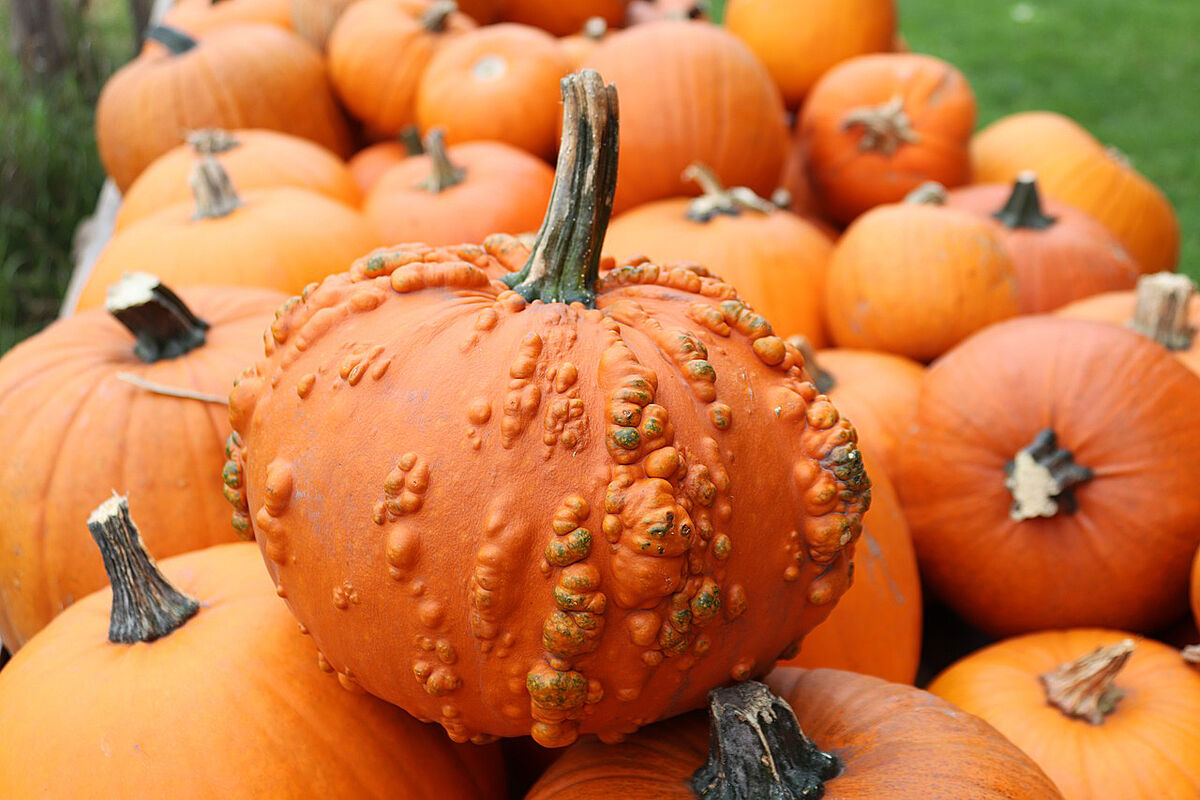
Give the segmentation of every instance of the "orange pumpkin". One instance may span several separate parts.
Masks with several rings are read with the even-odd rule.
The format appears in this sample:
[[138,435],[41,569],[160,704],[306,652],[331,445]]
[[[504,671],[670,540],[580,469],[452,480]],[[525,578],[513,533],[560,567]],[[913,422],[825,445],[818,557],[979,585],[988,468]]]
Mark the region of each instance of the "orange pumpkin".
[[476,26],[470,18],[457,12],[454,2],[428,2],[424,0],[360,0],[344,13],[333,30],[328,43],[328,60],[331,79],[338,95],[351,113],[381,135],[393,135],[417,121],[417,100],[420,81],[436,53],[448,43]]
[[1052,311],[1072,301],[1100,293],[1133,288],[1141,271],[1130,255],[1111,232],[1086,214],[1068,205],[1052,200],[1043,203],[1038,192],[1036,179],[1032,173],[1021,173],[1010,188],[1000,184],[982,184],[963,187],[947,193],[946,206],[970,211],[995,224],[1013,261],[1021,313],[1042,313]]
[[209,155],[196,162],[191,182],[197,199],[191,203],[176,204],[134,223],[112,238],[98,257],[79,297],[78,310],[101,306],[108,285],[129,271],[155,272],[173,285],[217,284],[266,287],[297,294],[308,284],[336,271],[380,244],[380,235],[358,211],[322,195],[286,186],[238,195],[220,164]]
[[[348,274],[332,276],[282,313],[267,340],[266,357],[242,376],[231,394],[230,416],[237,434],[225,478],[236,488],[234,524],[251,527],[290,606],[344,680],[443,725],[454,739],[531,734],[543,746],[564,746],[584,732],[612,738],[701,704],[710,687],[760,674],[828,613],[848,582],[846,551],[858,535],[870,492],[852,428],[808,382],[799,356],[724,283],[696,267],[662,268],[643,262],[599,273],[600,252],[617,170],[615,90],[587,71],[564,79],[564,138],[550,208],[532,250],[508,236],[443,250],[415,244],[360,260]],[[326,436],[346,458],[329,459]],[[385,426],[370,412],[390,408]]]
[[1180,244],[1179,222],[1171,203],[1153,183],[1134,169],[1122,154],[1104,146],[1073,120],[1053,112],[1024,112],[999,119],[976,134],[971,141],[971,166],[975,182],[1011,182],[1021,171],[1034,171],[1046,194],[1086,212],[1115,233],[1145,273],[1174,269],[1178,261]]
[[929,686],[929,691],[984,719],[1030,756],[1054,780],[1067,800],[1113,797],[1195,798],[1200,792],[1200,765],[1194,756],[1200,752],[1200,673],[1184,664],[1177,650],[1155,641],[1112,630],[1074,629],[1035,633],[1004,641],[967,656],[937,677]]
[[613,212],[619,213],[646,202],[696,193],[696,188],[681,176],[690,163],[705,163],[726,185],[744,185],[765,197],[776,189],[788,142],[782,99],[765,69],[748,48],[728,32],[707,22],[664,20],[640,25],[609,35],[584,63],[621,87],[623,109],[620,174]]
[[763,62],[781,91],[788,108],[797,108],[818,79],[836,65],[855,56],[891,50],[896,30],[895,0],[810,0],[804,3],[793,0],[730,0],[726,3],[724,25],[747,44]]
[[827,273],[825,308],[827,328],[838,347],[887,351],[925,362],[934,359],[979,329],[1019,313],[1014,268],[1000,237],[989,223],[968,212],[927,202],[925,194],[915,193],[907,202],[877,207],[855,221],[836,244]]
[[557,36],[566,36],[579,32],[590,18],[600,18],[606,25],[615,27],[623,21],[629,0],[573,0],[566,2],[559,0],[501,0],[499,4],[501,20],[537,27]]
[[[312,665],[313,651],[274,592],[254,546],[234,543],[155,562],[146,552],[124,496],[107,500],[87,519],[113,585],[80,600],[29,642],[0,675],[0,721],[7,741],[0,751],[0,794],[7,798],[66,797],[274,798],[292,800],[315,797],[408,798],[452,797],[467,800],[502,798],[503,772],[494,749],[456,747],[442,733],[375,699],[345,692]],[[193,516],[178,514],[145,531],[147,538],[213,539],[218,533]]]
[[383,174],[389,169],[411,156],[423,154],[424,149],[419,132],[415,125],[404,128],[396,138],[371,144],[358,152],[348,160],[347,166],[363,195],[368,194]]
[[180,30],[194,37],[198,37],[224,26],[245,23],[266,23],[285,29],[291,29],[291,18],[288,0],[174,0],[162,17],[161,24]]
[[346,165],[334,154],[308,140],[266,129],[233,131],[206,129],[188,133],[187,142],[177,146],[152,162],[124,194],[114,223],[117,231],[166,207],[193,198],[188,179],[198,156],[216,155],[233,182],[243,191],[286,186],[310,190],[354,207],[358,207],[362,196]]
[[569,71],[575,71],[604,39],[608,32],[608,24],[603,17],[597,17],[587,19],[581,29],[571,35],[560,38],[560,44]]
[[498,142],[470,142],[446,150],[440,129],[433,129],[426,138],[426,155],[413,156],[387,170],[368,194],[362,211],[374,223],[388,244],[419,241],[438,246],[480,241],[492,231],[520,233],[537,229],[549,199],[555,172],[539,159],[523,151]]
[[743,186],[727,190],[708,168],[694,164],[687,173],[704,188],[705,194],[697,199],[678,198],[648,203],[613,219],[605,241],[605,250],[619,261],[643,254],[657,263],[700,262],[738,289],[740,296],[771,322],[774,329],[784,335],[802,334],[822,346],[825,340],[821,305],[823,298],[826,271],[833,246],[831,238],[814,225],[766,201]]
[[[146,539],[163,557],[232,539],[231,532],[217,525],[227,518],[226,505],[212,478],[223,464],[223,442],[230,428],[223,405],[161,394],[123,380],[122,376],[222,399],[239,370],[252,359],[262,333],[284,296],[268,290],[201,287],[181,289],[182,298],[137,276],[114,298],[113,315],[97,309],[65,318],[10,350],[0,361],[0,432],[13,447],[0,466],[0,500],[6,512],[0,516],[0,639],[14,652],[72,602],[104,586],[104,571],[96,554],[86,544],[84,522],[91,508],[115,488],[135,498],[142,519],[151,525]],[[194,525],[178,526],[182,514]]]
[[877,205],[899,201],[927,180],[951,187],[966,183],[970,177],[969,141],[976,119],[976,104],[971,88],[956,67],[931,56],[916,54],[875,54],[849,59],[824,74],[811,91],[799,115],[793,146],[803,150],[813,191],[826,216],[844,224]]
[[989,633],[1006,635],[1050,628],[1101,626],[1140,631],[1155,630],[1181,617],[1187,607],[1188,563],[1200,540],[1200,497],[1192,483],[1200,468],[1200,380],[1154,342],[1116,326],[1052,316],[1027,316],[996,325],[975,335],[932,365],[924,378],[913,431],[902,448],[898,484],[926,584],[969,622]]
[[117,71],[104,86],[96,106],[96,136],[101,162],[123,192],[152,161],[184,141],[187,131],[210,127],[231,129],[268,128],[312,140],[344,158],[352,150],[349,129],[329,87],[321,55],[294,33],[266,24],[239,24],[220,27],[198,41],[170,28],[156,27],[147,35],[166,42],[166,48],[144,53]]
[[417,96],[417,119],[421,128],[444,127],[447,141],[452,144],[478,140],[501,141],[543,158],[552,158],[556,142],[559,108],[557,100],[559,79],[569,70],[566,57],[555,38],[537,28],[507,23],[484,27],[463,35],[439,50],[422,77]]

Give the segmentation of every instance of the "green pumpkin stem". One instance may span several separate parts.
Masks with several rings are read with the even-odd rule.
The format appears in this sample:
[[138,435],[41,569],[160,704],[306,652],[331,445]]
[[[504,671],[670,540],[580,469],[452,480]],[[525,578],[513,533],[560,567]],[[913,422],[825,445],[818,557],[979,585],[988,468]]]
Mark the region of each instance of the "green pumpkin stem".
[[195,202],[195,209],[193,219],[214,219],[227,216],[243,204],[236,191],[228,174],[216,158],[211,155],[204,155],[198,159],[189,176],[189,182]]
[[882,105],[857,108],[849,112],[843,119],[840,128],[844,130],[860,128],[864,131],[859,143],[859,151],[873,151],[890,157],[906,143],[920,143],[921,136],[913,129],[911,120],[905,110],[902,96],[897,95]]
[[563,130],[554,183],[547,212],[524,268],[503,278],[505,282],[529,301],[570,303],[577,302],[593,308],[595,300],[594,284],[598,278],[602,244],[611,214],[616,184],[618,157],[618,107],[615,87],[606,84],[596,71],[583,70],[562,79],[563,113]]
[[218,128],[205,128],[191,131],[187,134],[186,141],[198,157],[221,154],[237,148],[241,143],[233,132]]
[[1031,444],[1019,451],[1005,467],[1005,484],[1014,499],[1009,511],[1012,519],[1021,521],[1037,517],[1052,517],[1059,513],[1073,513],[1077,507],[1073,489],[1093,479],[1093,471],[1075,463],[1071,452],[1057,446],[1056,433],[1048,427],[1038,433]]
[[178,56],[186,53],[197,46],[197,41],[178,29],[164,25],[153,25],[145,32],[146,39],[155,41],[165,46],[171,55]]
[[429,5],[419,18],[422,25],[427,31],[434,33],[440,33],[446,30],[450,16],[458,10],[458,4],[452,0],[438,0]]
[[991,215],[1010,229],[1022,228],[1040,230],[1047,229],[1057,222],[1057,218],[1047,215],[1043,212],[1035,174],[1029,170],[1019,174],[1014,182],[1012,191],[1004,206]]
[[197,601],[173,587],[160,572],[153,558],[147,553],[140,533],[131,518],[126,497],[114,495],[99,506],[88,518],[87,525],[100,550],[112,589],[112,607],[108,640],[119,645],[154,641],[178,629],[200,609]]
[[427,133],[424,143],[424,148],[431,161],[431,174],[417,185],[419,189],[436,194],[461,183],[466,179],[466,170],[456,165],[451,161],[445,144],[444,129],[436,126]]
[[702,800],[747,800],[754,797],[775,800],[816,800],[824,795],[824,782],[838,776],[843,766],[837,756],[821,751],[802,731],[791,707],[760,682],[748,681],[729,687],[716,689],[709,693],[710,745],[708,761],[692,776],[691,787]]
[[398,135],[398,139],[404,148],[408,156],[422,155],[425,151],[421,138],[418,126],[414,125],[408,125],[401,129]]
[[1112,713],[1124,692],[1113,683],[1135,649],[1135,642],[1131,639],[1125,639],[1115,644],[1101,647],[1075,661],[1064,664],[1039,676],[1045,690],[1047,703],[1057,708],[1069,717],[1083,719],[1094,725],[1102,725],[1106,716]]
[[789,337],[787,341],[799,350],[804,359],[804,368],[817,390],[822,394],[826,394],[836,386],[836,378],[820,365],[810,341],[805,336],[796,335]]
[[779,206],[757,195],[752,189],[745,187],[726,188],[712,169],[698,162],[687,166],[682,176],[684,180],[692,181],[700,185],[703,195],[690,201],[686,213],[688,219],[698,222],[707,222],[719,214],[737,216],[744,210],[752,210],[760,213],[769,214],[779,210]]
[[1136,303],[1133,317],[1128,324],[1135,331],[1153,339],[1170,350],[1186,350],[1191,348],[1196,331],[1189,323],[1188,307],[1196,287],[1188,276],[1176,273],[1161,272],[1139,277],[1136,292]]
[[185,303],[156,277],[147,273],[127,273],[107,290],[106,309],[135,336],[134,354],[142,361],[148,363],[177,357],[205,344],[209,323],[195,315]]

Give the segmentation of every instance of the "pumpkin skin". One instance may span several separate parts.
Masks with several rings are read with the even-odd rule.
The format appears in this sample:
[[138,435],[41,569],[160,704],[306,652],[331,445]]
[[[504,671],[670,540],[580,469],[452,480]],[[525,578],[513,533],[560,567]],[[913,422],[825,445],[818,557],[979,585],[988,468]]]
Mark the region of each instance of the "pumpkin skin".
[[412,155],[404,143],[397,141],[385,141],[372,144],[361,150],[349,159],[347,166],[363,196],[367,196],[383,174]]
[[[986,720],[1037,762],[1056,783],[1067,800],[1107,797],[1195,798],[1200,791],[1200,765],[1193,756],[1200,751],[1200,736],[1195,723],[1200,714],[1200,672],[1187,666],[1175,649],[1155,641],[1112,630],[1076,629],[1035,633],[1001,642],[974,653],[953,665],[931,682],[929,691]],[[1113,684],[1125,693],[1100,725],[1072,718],[1048,703],[1039,675],[1077,659],[1102,646],[1114,645],[1127,638],[1135,642],[1133,651]]]
[[881,206],[858,218],[845,232],[834,248],[827,274],[825,308],[827,329],[838,347],[887,351],[925,362],[937,357],[977,330],[1019,313],[1013,265],[999,236],[990,224],[965,211],[908,202]]
[[1085,213],[1058,201],[1047,199],[1040,204],[1045,210],[1031,209],[1019,219],[1004,221],[995,218],[1015,191],[1032,192],[1036,204],[1036,187],[1031,177],[1023,188],[1019,177],[1013,188],[1000,184],[981,184],[962,187],[947,193],[947,207],[967,210],[991,222],[1001,234],[1014,266],[1020,311],[1024,314],[1051,312],[1075,300],[1104,292],[1133,289],[1141,269],[1113,234]]
[[[928,55],[882,53],[851,58],[825,73],[811,91],[799,115],[793,146],[803,150],[813,191],[826,216],[845,224],[873,207],[901,200],[923,183],[934,180],[949,188],[964,184],[970,179],[969,141],[976,119],[976,104],[971,88],[958,70],[946,62]],[[878,122],[861,118],[875,112],[882,114]]]
[[349,6],[360,0],[290,0],[290,14],[291,24],[296,33],[322,52],[326,50],[329,37],[338,20]]
[[[218,145],[217,155],[234,184],[241,190],[291,186],[316,192],[353,207],[360,205],[362,195],[346,165],[331,152],[305,139],[265,129],[215,132],[229,140]],[[152,162],[124,194],[115,222],[115,230],[120,231],[136,221],[161,211],[164,207],[187,201],[193,197],[187,179],[196,161],[197,147],[184,142]]]
[[[175,0],[163,15],[162,24],[181,30],[195,37],[206,34],[221,27],[233,24],[256,23],[270,24],[285,29],[292,27],[288,0]],[[150,44],[152,48],[158,45]]]
[[707,165],[726,186],[746,186],[766,198],[776,189],[788,144],[782,99],[765,69],[748,48],[725,30],[705,22],[665,20],[640,25],[610,34],[581,66],[598,71],[621,89],[622,108],[620,169],[614,214],[654,200],[696,194],[696,188],[681,175],[694,161]]
[[788,108],[797,108],[819,78],[837,64],[855,56],[891,50],[896,32],[896,13],[894,0],[820,0],[805,2],[790,0],[731,0],[726,5],[724,26],[747,44],[763,62],[781,91]]
[[[1200,380],[1152,340],[1113,325],[1049,316],[1031,316],[1005,322],[982,331],[936,362],[925,375],[911,437],[902,448],[897,482],[926,584],[969,623],[996,636],[1053,628],[1099,626],[1138,631],[1161,629],[1186,610],[1189,560],[1200,542],[1200,497],[1191,484],[1200,467],[1200,422],[1192,410],[1200,406]],[[1068,513],[1070,498],[1054,504],[1048,515],[1014,519],[1014,496],[1006,486],[1005,467],[1047,427],[1057,435],[1057,444],[1094,475],[1073,488],[1074,513]]]
[[[25,646],[0,676],[0,717],[8,740],[0,752],[0,789],[6,797],[114,798],[119,797],[226,798],[401,797],[417,799],[440,796],[497,800],[502,796],[503,774],[495,753],[452,744],[438,731],[373,698],[346,692],[313,666],[313,650],[273,590],[254,545],[237,542],[162,560],[159,565],[172,583],[204,603],[200,611],[172,633],[155,641],[126,645],[107,641],[112,590],[105,589],[80,600]],[[177,537],[201,540],[223,536],[220,526],[201,533],[194,518],[165,520]],[[148,540],[164,532],[144,527]],[[199,741],[207,742],[202,758],[195,748]],[[256,722],[230,726],[230,719]],[[211,733],[222,730],[219,746]]]
[[983,183],[1012,181],[1018,173],[1028,170],[1035,172],[1042,187],[1048,195],[1088,213],[1117,236],[1144,272],[1149,273],[1176,268],[1180,246],[1179,222],[1172,205],[1159,188],[1133,168],[1124,157],[1107,148],[1074,121],[1058,113],[1032,111],[1007,116],[980,130],[972,139],[970,149],[973,180]]
[[499,0],[500,18],[505,21],[536,27],[558,36],[567,36],[579,32],[588,20],[595,17],[602,18],[608,26],[617,27],[623,20],[629,0],[573,0],[569,3],[558,0]]
[[[843,773],[825,782],[824,800],[892,799],[896,800],[1051,800],[1062,797],[1048,777],[1031,760],[986,723],[921,690],[869,676],[828,669],[777,668],[765,681],[795,711],[801,730],[823,750],[834,753],[846,764]],[[525,800],[695,800],[690,781],[694,772],[704,764],[709,751],[709,722],[699,711],[646,728],[623,743],[607,746],[591,739],[570,748],[536,784]]]
[[[119,379],[119,372],[160,384],[220,396],[258,349],[262,331],[285,296],[270,290],[199,287],[180,288],[179,294],[198,316],[210,323],[206,345],[176,358],[144,364],[133,352],[134,336],[104,310],[85,311],[63,319],[12,349],[0,362],[0,431],[15,448],[0,464],[0,499],[6,510],[0,521],[0,638],[14,652],[73,601],[106,585],[99,553],[89,543],[85,521],[92,508],[116,489],[131,495],[146,526],[147,544],[164,557],[234,539],[225,525],[228,507],[212,478],[223,462],[223,442],[229,431],[226,409],[216,404],[162,396]],[[178,525],[181,509],[193,526]]]

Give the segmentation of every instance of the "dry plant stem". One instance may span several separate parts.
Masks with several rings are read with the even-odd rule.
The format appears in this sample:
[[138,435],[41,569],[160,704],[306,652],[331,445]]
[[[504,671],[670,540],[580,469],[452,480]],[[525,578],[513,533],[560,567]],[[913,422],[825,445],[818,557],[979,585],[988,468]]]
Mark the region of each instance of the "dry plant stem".
[[1011,518],[1018,521],[1039,517],[1052,517],[1059,513],[1073,513],[1077,506],[1073,490],[1093,478],[1092,469],[1075,464],[1069,451],[1058,448],[1055,431],[1048,428],[1039,432],[1030,445],[1020,451],[1006,466],[1005,484],[1012,494],[1013,501],[1010,511]]
[[197,46],[197,41],[186,34],[174,28],[163,25],[156,25],[147,30],[146,39],[161,43],[174,56],[182,55]]
[[108,289],[105,308],[135,336],[134,354],[141,360],[148,363],[177,357],[205,344],[209,324],[194,314],[178,295],[160,282],[157,277],[146,273],[127,273]]
[[893,155],[904,143],[917,143],[921,141],[920,135],[913,130],[911,121],[904,109],[902,96],[896,95],[884,105],[858,108],[848,113],[841,123],[842,130],[849,130],[859,127],[863,128],[863,135],[859,142],[859,151],[874,151],[887,156]]
[[1034,173],[1030,171],[1024,171],[1017,176],[1013,189],[1003,208],[991,215],[1010,229],[1024,228],[1040,230],[1051,227],[1057,220],[1042,211],[1040,197]]
[[439,33],[444,32],[447,26],[449,17],[458,10],[457,3],[452,0],[439,0],[430,5],[420,16],[420,21],[423,27],[430,32]]
[[228,406],[228,399],[222,396],[174,387],[144,379],[127,372],[122,372],[115,375],[118,379],[156,394],[183,399],[188,399]]
[[195,202],[195,210],[193,220],[222,218],[234,212],[242,203],[233,186],[228,174],[213,155],[204,155],[198,160],[189,176],[189,182]]
[[906,195],[903,202],[907,204],[941,206],[946,204],[948,197],[946,188],[940,183],[936,181],[926,181],[915,188]]
[[777,205],[760,197],[747,187],[736,187],[726,189],[716,174],[707,166],[699,163],[694,163],[685,168],[682,178],[699,184],[704,194],[690,202],[686,214],[688,219],[698,222],[706,222],[719,214],[738,215],[744,210],[751,210],[761,213],[770,213],[780,210]]
[[1140,276],[1136,290],[1136,303],[1133,317],[1128,324],[1135,331],[1151,338],[1170,350],[1187,350],[1191,348],[1196,331],[1189,323],[1188,307],[1196,287],[1186,275],[1166,272]]
[[1181,651],[1182,658],[1186,663],[1200,666],[1200,644],[1187,646]]
[[1118,643],[1100,648],[1074,662],[1070,662],[1039,676],[1046,691],[1047,702],[1070,717],[1083,719],[1094,725],[1102,725],[1106,716],[1114,711],[1117,703],[1123,695],[1123,691],[1114,685],[1114,681],[1136,647],[1133,639],[1126,639]]
[[230,151],[241,145],[233,132],[217,128],[206,128],[190,131],[187,135],[186,140],[197,156],[211,156]]
[[424,150],[430,156],[431,172],[429,176],[418,184],[417,188],[435,195],[466,180],[466,170],[452,163],[446,148],[443,128],[437,127],[430,130],[425,139]]
[[398,139],[405,149],[408,156],[422,155],[425,151],[421,140],[419,128],[415,125],[407,125],[398,133]]

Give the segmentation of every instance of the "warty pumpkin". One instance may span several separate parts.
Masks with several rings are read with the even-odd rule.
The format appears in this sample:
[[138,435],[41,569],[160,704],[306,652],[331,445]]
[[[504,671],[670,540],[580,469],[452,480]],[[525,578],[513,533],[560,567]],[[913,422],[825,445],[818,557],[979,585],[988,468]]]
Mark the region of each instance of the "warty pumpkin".
[[321,55],[295,34],[275,26],[263,24],[235,24],[209,32],[199,41],[171,28],[154,26],[147,35],[165,44],[164,48],[144,53],[117,71],[105,84],[96,105],[96,137],[102,164],[123,192],[152,161],[184,141],[187,131],[210,127],[232,129],[267,128],[310,139],[344,158],[351,152],[350,131],[330,89]]
[[738,290],[740,296],[769,321],[780,335],[801,334],[821,347],[825,342],[822,308],[826,271],[834,243],[820,228],[756,195],[746,187],[725,188],[713,172],[701,164],[689,166],[686,176],[702,185],[705,194],[698,198],[676,198],[645,204],[614,218],[605,240],[605,250],[620,262],[636,255],[648,256],[654,263],[700,262]]
[[621,744],[607,746],[594,740],[580,741],[563,755],[526,796],[526,800],[715,800],[719,798],[820,798],[836,800],[1059,800],[1063,797],[1040,767],[987,723],[924,691],[872,677],[830,669],[778,668],[766,678],[766,684],[750,683],[713,691],[708,721],[699,711],[646,728]]
[[306,139],[264,129],[228,131],[220,129],[202,129],[188,133],[186,142],[173,148],[150,164],[124,194],[115,221],[117,231],[168,206],[193,199],[188,179],[198,158],[207,155],[218,156],[222,166],[236,186],[243,191],[284,186],[306,189],[355,207],[361,203],[362,195],[344,162],[328,150]]
[[[564,138],[550,208],[532,249],[508,236],[442,250],[415,243],[361,260],[291,305],[272,326],[265,358],[241,377],[230,397],[235,432],[225,478],[234,491],[234,525],[252,530],[288,603],[342,679],[445,727],[456,740],[531,734],[543,746],[562,746],[593,731],[611,741],[656,719],[697,707],[713,685],[759,675],[827,614],[849,580],[846,552],[859,533],[870,492],[851,426],[806,378],[800,357],[724,283],[698,268],[629,264],[597,275],[617,165],[616,91],[586,70],[564,79]],[[335,435],[337,459],[314,443]]]
[[975,182],[1010,182],[1022,171],[1033,171],[1047,195],[1083,210],[1112,231],[1119,238],[1144,272],[1174,270],[1179,258],[1180,234],[1178,219],[1169,200],[1154,183],[1134,169],[1126,157],[1114,149],[1105,147],[1076,122],[1058,113],[1033,111],[1006,116],[977,132],[970,142],[971,166]]
[[[97,798],[168,797],[180,800],[221,798],[382,798],[496,800],[503,796],[503,771],[495,751],[453,745],[441,732],[374,698],[347,693],[311,666],[312,648],[273,591],[256,548],[244,543],[219,546],[155,562],[146,552],[124,496],[105,501],[86,521],[99,546],[112,586],[80,600],[29,642],[0,676],[0,719],[6,742],[0,750],[0,794],[7,798]],[[166,531],[145,527],[148,540],[176,537],[200,541],[219,537],[221,529],[197,530],[209,522],[178,513],[159,522]]]
[[[0,361],[0,433],[13,448],[0,464],[0,500],[6,512],[0,516],[0,639],[14,652],[72,602],[104,586],[104,572],[95,552],[86,545],[85,519],[95,504],[116,488],[132,497],[149,528],[146,541],[165,557],[234,538],[225,526],[227,507],[212,476],[224,464],[223,444],[230,430],[223,405],[166,395],[124,381],[123,376],[221,399],[240,370],[253,359],[264,330],[284,296],[269,290],[207,287],[186,287],[177,295],[146,276],[133,276],[114,293],[111,313],[96,309],[64,318],[12,349]],[[194,525],[177,525],[181,515]]]
[[976,103],[970,87],[961,73],[949,63],[928,55],[906,53],[863,55],[846,61],[821,76],[801,109],[792,146],[802,149],[816,200],[826,216],[845,224],[873,207],[899,201],[923,183],[934,180],[949,188],[966,183],[970,177],[969,141],[976,119]]
[[940,675],[929,685],[929,691],[986,720],[1032,758],[1054,780],[1067,800],[1128,797],[1191,800],[1200,794],[1200,672],[1185,665],[1178,651],[1159,642],[1112,630],[1074,629],[1034,633],[1000,642],[963,658]]
[[414,156],[386,170],[369,193],[362,208],[366,217],[373,222],[388,244],[419,241],[438,246],[480,241],[490,233],[498,231],[521,233],[536,230],[547,207],[555,172],[543,161],[523,151],[499,142],[470,142],[446,149],[441,129],[433,129],[426,138],[425,155]]
[[[270,24],[285,29],[291,29],[291,16],[289,12],[289,0],[174,0],[163,14],[161,24],[183,31],[193,37],[198,37],[224,26],[235,24],[252,23]],[[156,46],[151,39],[147,46],[152,48]]]
[[993,222],[1000,232],[1014,266],[1020,313],[1043,313],[1052,311],[1072,301],[1100,293],[1133,288],[1142,271],[1120,242],[1109,230],[1086,214],[1064,203],[1040,197],[1035,174],[1029,172],[1019,174],[1010,188],[1002,184],[980,184],[961,187],[947,193],[946,206],[967,210]]
[[293,294],[381,244],[380,234],[357,210],[322,195],[291,187],[264,189],[239,196],[220,163],[209,155],[196,161],[190,181],[195,197],[195,202],[176,204],[136,222],[113,237],[99,255],[79,297],[78,310],[101,305],[107,287],[127,271],[154,272],[173,285],[214,284],[267,287]]
[[895,475],[926,585],[970,623],[996,636],[1053,628],[1098,626],[1137,631],[1157,630],[1182,616],[1187,606],[1188,564],[1200,540],[1200,497],[1193,482],[1200,469],[1200,379],[1156,343],[1114,325],[1050,316],[1026,316],[995,325],[973,336],[931,366],[923,380],[913,432],[901,448],[901,470]]
[[599,18],[608,26],[616,27],[623,21],[629,0],[572,0],[566,3],[559,0],[499,0],[499,11],[501,20],[537,27],[557,36],[566,36],[579,32],[590,18]]
[[727,186],[746,186],[765,197],[776,189],[788,142],[782,98],[761,63],[741,41],[723,29],[706,22],[664,20],[640,25],[610,34],[583,64],[620,86],[625,115],[622,127],[620,172],[613,212],[619,213],[649,201],[696,193],[696,187],[681,176],[693,162],[706,164]]

